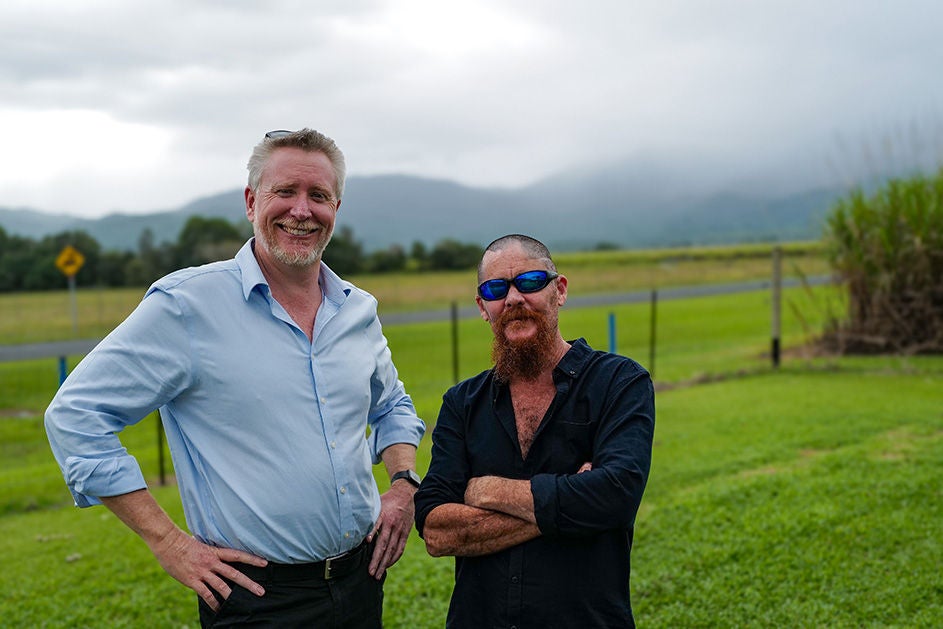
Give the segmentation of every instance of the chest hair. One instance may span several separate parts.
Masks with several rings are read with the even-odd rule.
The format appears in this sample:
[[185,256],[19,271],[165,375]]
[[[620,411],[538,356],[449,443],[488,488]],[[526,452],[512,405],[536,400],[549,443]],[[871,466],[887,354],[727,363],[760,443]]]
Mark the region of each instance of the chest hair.
[[527,383],[516,386],[512,383],[511,392],[519,444],[521,448],[522,458],[526,459],[536,433],[556,394],[556,389],[552,382],[547,384]]

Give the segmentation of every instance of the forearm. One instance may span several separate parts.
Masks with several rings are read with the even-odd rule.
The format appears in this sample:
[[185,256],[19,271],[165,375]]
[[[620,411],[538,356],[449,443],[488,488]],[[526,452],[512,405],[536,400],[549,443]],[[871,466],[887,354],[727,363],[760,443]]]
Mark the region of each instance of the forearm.
[[529,480],[516,480],[493,476],[484,476],[470,479],[464,497],[464,501],[466,505],[503,513],[536,525],[536,519],[533,497]]
[[162,544],[176,533],[184,533],[172,520],[156,501],[148,490],[143,489],[125,494],[109,497],[100,497],[101,502],[121,520],[127,526],[141,537],[152,551],[157,555]]
[[402,443],[398,443],[389,446],[382,451],[381,459],[390,477],[397,472],[409,469],[416,470],[416,448],[410,444]]
[[243,551],[208,546],[196,540],[177,526],[146,489],[116,496],[101,498],[102,503],[144,540],[164,570],[171,576],[195,591],[214,611],[219,608],[218,595],[227,600],[231,592],[230,580],[259,596],[264,595],[264,588],[233,567],[231,563],[246,563],[261,567],[266,565],[266,560]]
[[540,531],[534,523],[503,513],[457,503],[449,503],[436,506],[425,519],[423,534],[428,553],[433,556],[478,556],[490,554],[512,547],[540,536]]

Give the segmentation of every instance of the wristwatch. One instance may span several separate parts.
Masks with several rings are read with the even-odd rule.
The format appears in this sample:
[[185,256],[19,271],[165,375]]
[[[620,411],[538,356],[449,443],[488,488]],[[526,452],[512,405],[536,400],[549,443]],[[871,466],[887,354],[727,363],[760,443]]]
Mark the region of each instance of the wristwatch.
[[393,474],[390,481],[390,484],[400,479],[404,479],[416,488],[420,487],[421,479],[417,472],[411,469],[406,470],[400,471]]

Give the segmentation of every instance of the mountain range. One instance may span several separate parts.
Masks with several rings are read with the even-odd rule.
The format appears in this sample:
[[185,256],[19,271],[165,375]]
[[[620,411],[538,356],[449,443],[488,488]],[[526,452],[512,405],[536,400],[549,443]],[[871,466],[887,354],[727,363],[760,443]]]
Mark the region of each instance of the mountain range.
[[[522,188],[476,188],[448,181],[401,175],[353,176],[348,179],[337,226],[348,226],[367,252],[397,244],[407,248],[416,240],[430,246],[444,239],[484,245],[497,236],[516,232],[534,235],[556,251],[589,250],[604,244],[624,248],[641,248],[768,241],[773,242],[816,239],[822,235],[824,219],[833,204],[847,192],[846,186],[793,187],[790,193],[763,193],[763,186],[685,188],[683,174],[665,169],[645,169],[623,165],[562,177],[553,177]],[[149,227],[156,243],[175,241],[189,216],[220,217],[238,224],[246,223],[242,188],[200,198],[175,209],[143,214],[116,213],[93,219],[49,213],[30,208],[0,208],[0,225],[8,234],[36,238],[69,230],[85,230],[106,249],[135,251],[142,231]]]

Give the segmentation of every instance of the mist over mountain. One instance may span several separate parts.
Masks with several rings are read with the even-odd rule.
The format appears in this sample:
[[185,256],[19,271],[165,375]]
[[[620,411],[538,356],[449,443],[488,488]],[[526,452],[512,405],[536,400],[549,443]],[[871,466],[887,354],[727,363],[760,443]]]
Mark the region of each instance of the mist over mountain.
[[[530,186],[514,189],[468,187],[454,182],[402,175],[350,176],[338,217],[338,226],[349,226],[368,252],[397,244],[407,248],[417,240],[430,246],[446,238],[485,245],[497,236],[514,232],[531,234],[558,251],[593,249],[601,243],[627,248],[813,239],[821,236],[825,214],[848,189],[838,186],[803,186],[794,181],[793,192],[764,195],[757,187],[712,185],[653,162],[629,162],[547,178]],[[174,242],[189,216],[220,217],[241,225],[246,222],[242,188],[235,189],[200,198],[179,208],[144,214],[113,214],[94,219],[47,213],[28,208],[0,208],[0,224],[9,234],[37,238],[68,230],[85,230],[107,249],[136,250],[140,234],[149,227],[156,242]]]

